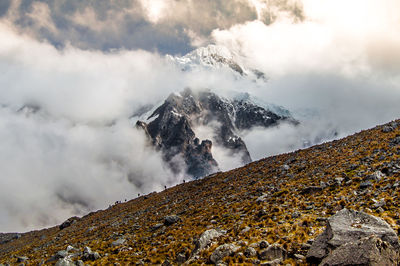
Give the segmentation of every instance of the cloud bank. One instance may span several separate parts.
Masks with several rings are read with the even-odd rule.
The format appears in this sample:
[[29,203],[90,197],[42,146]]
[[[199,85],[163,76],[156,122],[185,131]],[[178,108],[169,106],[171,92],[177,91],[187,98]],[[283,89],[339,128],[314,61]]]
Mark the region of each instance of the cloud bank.
[[[254,159],[297,149],[309,144],[343,136],[400,117],[398,102],[400,98],[400,58],[397,52],[400,42],[399,28],[400,22],[399,5],[395,0],[331,1],[310,0],[298,1],[265,1],[261,0],[209,1],[200,8],[195,1],[151,1],[115,1],[3,1],[0,5],[0,136],[0,166],[3,174],[0,180],[0,231],[22,231],[56,224],[71,216],[106,207],[115,201],[133,198],[139,193],[147,193],[182,181],[183,175],[173,176],[163,163],[159,153],[147,147],[143,134],[135,129],[129,118],[143,105],[161,102],[170,92],[179,91],[188,86],[194,89],[210,88],[223,95],[229,95],[231,91],[249,92],[263,100],[288,107],[302,123],[297,127],[285,124],[271,130],[257,129],[241,133]],[[269,77],[268,83],[257,83],[244,79],[238,79],[223,71],[198,70],[191,72],[182,72],[164,58],[164,53],[182,54],[196,46],[209,43],[224,45],[236,53],[238,62],[262,71]],[[221,161],[221,169],[237,167],[238,161],[228,156],[223,149],[215,147],[215,157]],[[206,136],[210,129],[200,127],[199,134]],[[193,10],[203,10],[194,15]],[[169,10],[176,10],[176,17]]]
[[54,1],[42,0],[4,0],[0,6],[0,15],[15,25],[19,31],[39,39],[45,39],[57,47],[62,48],[69,44],[82,49],[97,49],[107,51],[114,49],[141,49],[172,54],[184,54],[190,51],[194,47],[208,43],[209,35],[215,28],[226,29],[236,24],[254,20],[259,18],[268,24],[273,22],[280,13],[285,12],[295,19],[302,19],[302,9],[298,1],[288,0],[269,0],[268,9],[264,8],[268,0],[206,0],[202,1],[180,0],[138,0],[118,1],[96,0],[84,1],[74,0],[66,1],[58,0]]

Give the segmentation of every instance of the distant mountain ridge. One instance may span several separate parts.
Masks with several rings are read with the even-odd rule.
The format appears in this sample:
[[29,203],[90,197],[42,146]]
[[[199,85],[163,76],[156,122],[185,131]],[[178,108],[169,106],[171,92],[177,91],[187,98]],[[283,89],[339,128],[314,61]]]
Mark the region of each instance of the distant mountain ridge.
[[255,104],[248,95],[228,99],[217,95],[209,90],[197,91],[186,89],[182,92],[171,94],[161,105],[145,118],[145,122],[139,119],[136,123],[137,127],[142,128],[153,145],[158,149],[162,151],[164,160],[169,164],[174,172],[183,171],[181,162],[183,159],[186,173],[196,178],[218,171],[218,163],[212,155],[212,143],[211,139],[200,140],[195,132],[197,126],[210,126],[215,134],[209,137],[216,142],[215,144],[228,150],[230,155],[235,156],[239,155],[244,165],[252,161],[244,141],[240,136],[240,132],[255,127],[270,127],[275,126],[282,121],[297,122],[290,116],[290,112],[281,107],[280,114]]

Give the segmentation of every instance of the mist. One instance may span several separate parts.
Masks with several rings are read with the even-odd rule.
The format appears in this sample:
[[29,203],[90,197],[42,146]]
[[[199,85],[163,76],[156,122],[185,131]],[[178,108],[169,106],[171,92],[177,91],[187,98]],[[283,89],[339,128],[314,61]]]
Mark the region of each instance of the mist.
[[[101,11],[91,6],[82,14],[76,8],[68,13],[79,24],[79,16],[96,19],[98,28],[92,30],[99,33],[91,39],[83,39],[68,26],[68,34],[64,35],[52,14],[61,11],[55,6],[41,2],[36,9],[28,9],[37,22],[31,27],[15,23],[23,10],[11,3],[0,21],[0,161],[0,231],[24,231],[58,224],[72,215],[83,215],[90,211],[105,208],[117,201],[129,200],[141,194],[157,191],[189,179],[183,174],[172,174],[162,160],[162,155],[149,145],[143,133],[135,128],[133,116],[142,106],[161,102],[171,93],[190,87],[195,90],[207,88],[227,97],[234,93],[248,92],[266,102],[282,105],[301,123],[297,126],[285,123],[270,129],[255,128],[238,134],[245,140],[253,160],[297,149],[350,134],[400,117],[398,101],[400,97],[400,58],[396,48],[400,45],[399,27],[400,16],[392,10],[399,10],[396,1],[344,1],[277,1],[274,8],[267,10],[266,1],[238,1],[239,6],[247,5],[238,20],[223,19],[199,25],[188,23],[186,28],[177,30],[181,42],[173,43],[170,37],[163,37],[188,19],[184,2],[179,4],[180,16],[166,28],[158,27],[170,16],[158,17],[147,1],[140,1],[146,11],[145,18],[152,29],[138,36],[146,36],[154,29],[161,32],[156,42],[150,38],[140,44],[136,42],[137,36],[118,38],[124,31],[109,35],[122,42],[110,46],[118,49],[104,49],[95,43],[103,33],[111,31],[104,21],[119,13],[116,8],[106,16],[89,16],[92,8],[100,15]],[[238,62],[250,69],[258,69],[268,76],[268,82],[256,82],[235,76],[226,71],[201,69],[183,72],[164,57],[165,51],[182,54],[193,48],[209,43],[226,46],[234,53]],[[240,155],[233,157],[221,147],[213,144],[213,155],[223,171],[240,166]],[[202,139],[212,139],[213,130],[198,127],[195,133]],[[163,50],[156,47],[167,42],[170,48]],[[194,21],[202,20],[210,14],[205,13]],[[131,8],[129,14],[134,17],[137,11]],[[65,40],[55,38],[62,35],[67,36]],[[207,10],[217,8],[210,3]],[[221,16],[231,11],[221,10]]]

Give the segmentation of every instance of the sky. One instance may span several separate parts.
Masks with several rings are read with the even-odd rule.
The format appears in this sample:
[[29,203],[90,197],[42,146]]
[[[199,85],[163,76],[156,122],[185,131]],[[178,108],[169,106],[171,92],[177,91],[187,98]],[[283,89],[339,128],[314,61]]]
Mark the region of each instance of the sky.
[[[160,154],[147,146],[144,134],[135,129],[130,117],[143,105],[162,102],[169,94],[190,87],[196,89],[210,88],[223,95],[232,92],[248,92],[262,100],[281,105],[290,110],[301,122],[297,128],[286,123],[269,130],[258,128],[242,133],[252,157],[256,159],[301,148],[305,140],[315,143],[331,138],[335,132],[341,137],[400,117],[398,101],[400,97],[400,15],[400,3],[395,0],[207,0],[201,1],[183,0],[65,1],[6,0],[0,2],[0,139],[0,232],[23,231],[59,224],[68,217],[107,207],[116,201],[134,198],[139,193],[149,193],[182,182],[185,176],[172,174],[163,163]],[[267,75],[268,83],[255,83],[244,79],[239,80],[223,71],[211,71],[183,72],[166,59],[166,55],[180,56],[210,43],[227,47],[241,64],[251,69],[258,69]],[[219,146],[213,150],[221,163],[222,171],[237,166],[239,162],[234,158],[229,158]]]

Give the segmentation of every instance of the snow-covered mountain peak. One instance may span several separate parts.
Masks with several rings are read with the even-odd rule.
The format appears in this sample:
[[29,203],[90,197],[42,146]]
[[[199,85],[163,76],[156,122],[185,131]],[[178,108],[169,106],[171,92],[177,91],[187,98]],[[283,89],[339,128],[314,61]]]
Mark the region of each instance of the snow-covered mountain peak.
[[253,80],[262,80],[266,81],[266,77],[265,74],[258,70],[254,70],[249,68],[242,64],[239,56],[230,51],[227,47],[216,45],[210,45],[198,48],[187,54],[183,56],[176,56],[166,55],[167,59],[174,63],[175,65],[183,71],[190,71],[202,69],[211,70],[221,69],[226,70],[231,72],[238,77],[244,77],[249,78]]

